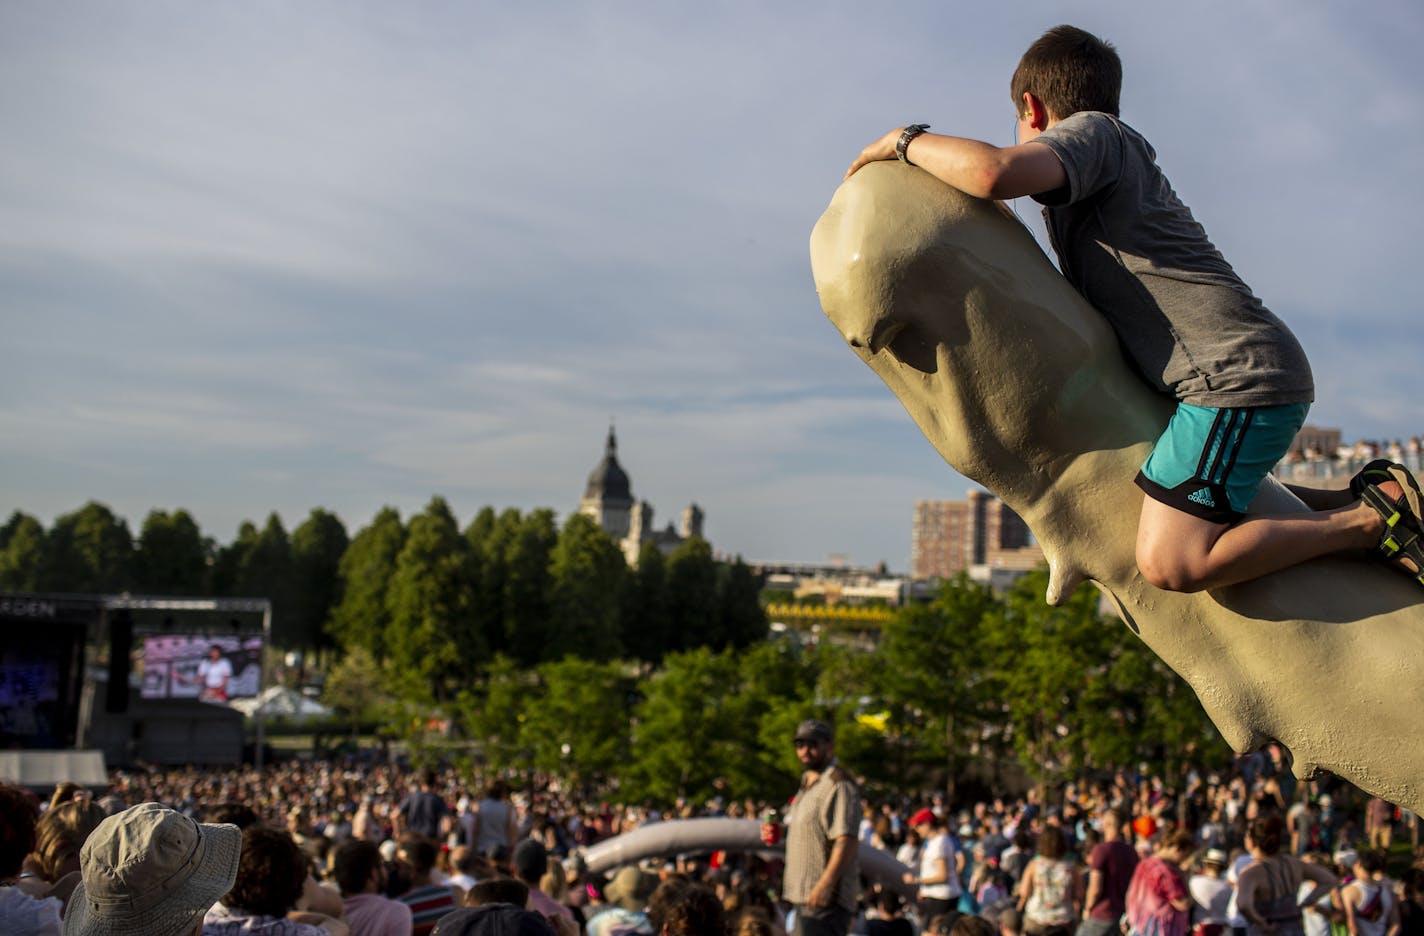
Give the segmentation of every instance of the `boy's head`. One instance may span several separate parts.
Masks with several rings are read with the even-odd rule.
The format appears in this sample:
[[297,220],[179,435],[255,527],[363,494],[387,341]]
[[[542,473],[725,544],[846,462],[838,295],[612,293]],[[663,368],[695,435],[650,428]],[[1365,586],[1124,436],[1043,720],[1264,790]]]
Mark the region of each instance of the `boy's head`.
[[1041,102],[1057,121],[1082,111],[1100,111],[1118,116],[1122,75],[1121,62],[1113,46],[1085,31],[1068,25],[1060,25],[1049,30],[1031,45],[1022,57],[1011,80],[1011,94],[1020,115],[1025,109],[1024,95],[1028,93]]

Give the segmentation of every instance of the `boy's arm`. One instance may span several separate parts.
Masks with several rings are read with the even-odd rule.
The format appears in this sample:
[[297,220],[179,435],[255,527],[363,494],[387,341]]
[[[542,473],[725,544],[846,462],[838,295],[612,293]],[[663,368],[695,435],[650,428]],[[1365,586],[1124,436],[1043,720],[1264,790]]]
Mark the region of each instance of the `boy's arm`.
[[[1056,154],[1045,144],[1031,142],[1009,147],[998,147],[977,140],[927,133],[922,133],[911,141],[906,151],[909,161],[950,185],[975,197],[999,199],[1012,198],[1055,190],[1067,184],[1066,173]],[[846,179],[870,162],[896,159],[895,148],[903,129],[894,129],[866,147],[847,171]]]

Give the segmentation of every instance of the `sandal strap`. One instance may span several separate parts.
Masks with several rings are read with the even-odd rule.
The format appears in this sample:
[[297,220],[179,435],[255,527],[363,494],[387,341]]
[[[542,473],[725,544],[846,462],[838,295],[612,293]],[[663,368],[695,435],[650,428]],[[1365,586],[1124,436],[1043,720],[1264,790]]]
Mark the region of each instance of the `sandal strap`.
[[1391,464],[1387,470],[1388,477],[1401,485],[1403,497],[1416,520],[1424,520],[1424,491],[1421,491],[1420,484],[1410,472],[1404,466],[1397,464]]
[[1394,480],[1388,470],[1394,465],[1387,459],[1373,459],[1352,477],[1349,486],[1350,491],[1357,499],[1361,498],[1366,487],[1389,480]]
[[1424,545],[1420,539],[1421,530],[1418,515],[1410,512],[1406,498],[1402,496],[1397,500],[1391,499],[1372,483],[1363,490],[1361,499],[1385,520],[1385,528],[1376,547],[1378,554],[1388,559],[1399,559],[1407,556],[1423,571],[1424,567],[1416,556],[1424,556]]

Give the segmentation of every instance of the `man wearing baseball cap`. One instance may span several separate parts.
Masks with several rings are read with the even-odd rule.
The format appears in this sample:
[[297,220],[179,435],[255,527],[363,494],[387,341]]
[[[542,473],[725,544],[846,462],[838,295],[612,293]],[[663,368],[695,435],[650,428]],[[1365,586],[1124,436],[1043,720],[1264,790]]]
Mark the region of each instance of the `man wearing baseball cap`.
[[[859,888],[858,843],[856,835],[861,811],[860,793],[853,779],[835,760],[833,730],[826,722],[814,719],[801,722],[794,736],[795,750],[804,770],[799,789],[787,812],[783,898],[795,907],[794,936],[845,936],[855,911]],[[763,841],[775,842],[778,830],[773,822],[763,825]]]
[[72,896],[64,918],[64,936],[191,936],[201,931],[204,915],[236,882],[242,834],[234,824],[202,824],[155,803],[144,803],[102,820],[80,851],[81,881]]

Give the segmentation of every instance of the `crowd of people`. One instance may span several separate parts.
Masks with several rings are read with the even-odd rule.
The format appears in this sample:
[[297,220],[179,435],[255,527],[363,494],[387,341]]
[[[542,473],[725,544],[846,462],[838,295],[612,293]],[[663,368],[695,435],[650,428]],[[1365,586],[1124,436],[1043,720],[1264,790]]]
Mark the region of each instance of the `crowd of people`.
[[[457,910],[468,923],[470,908],[512,905],[532,912],[531,918],[488,918],[491,935],[506,925],[527,936],[550,930],[558,936],[763,936],[847,932],[869,936],[1111,936],[1222,936],[1402,936],[1424,931],[1424,867],[1408,851],[1418,845],[1414,816],[1346,787],[1295,783],[1277,751],[1261,752],[1215,772],[1194,769],[1175,782],[1143,770],[1080,779],[1054,792],[959,803],[946,792],[861,798],[853,778],[835,762],[829,734],[813,727],[796,740],[807,774],[787,803],[729,800],[630,805],[588,800],[553,778],[478,776],[452,768],[426,770],[349,760],[224,769],[157,769],[115,772],[104,792],[61,786],[46,803],[17,787],[0,788],[0,933],[149,933],[293,936],[444,933]],[[583,859],[591,845],[648,824],[705,815],[763,820],[770,813],[785,817],[785,867],[781,848],[672,855],[595,873]],[[862,859],[874,848],[897,860],[902,879],[871,876],[865,860],[848,888],[815,894],[836,842],[851,838]],[[798,841],[812,813],[826,847],[808,870]],[[823,931],[821,907],[837,905],[844,911]],[[200,906],[186,917],[174,903],[183,895]],[[824,881],[848,873],[843,862]]]

